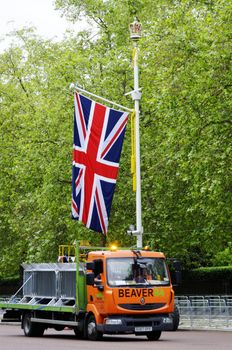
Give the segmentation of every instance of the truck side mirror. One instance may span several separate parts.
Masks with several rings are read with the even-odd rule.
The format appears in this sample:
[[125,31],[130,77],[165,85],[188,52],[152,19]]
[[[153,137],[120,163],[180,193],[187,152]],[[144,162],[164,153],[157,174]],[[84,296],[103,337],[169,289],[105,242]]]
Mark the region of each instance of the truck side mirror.
[[95,267],[94,261],[90,261],[92,262],[87,262],[86,265],[87,270],[92,270],[93,272],[94,268],[94,265]]
[[99,259],[95,260],[94,261],[94,270],[95,276],[97,276],[102,273],[103,273],[103,260]]
[[174,282],[176,286],[177,286],[182,283],[182,274],[181,269],[182,271],[181,264],[178,260],[173,260],[173,265],[175,273],[175,280]]
[[103,272],[103,263],[102,259],[97,259],[86,263],[86,266],[87,270],[90,270],[94,272],[95,276],[95,277],[101,273]]
[[94,273],[90,272],[92,273],[87,273],[86,276],[86,284],[92,286],[94,285],[95,281],[94,282],[95,277]]
[[176,260],[173,261],[173,266],[176,272],[177,271],[181,271],[181,265],[180,261]]
[[175,284],[178,285],[182,283],[182,275],[181,271],[175,271]]

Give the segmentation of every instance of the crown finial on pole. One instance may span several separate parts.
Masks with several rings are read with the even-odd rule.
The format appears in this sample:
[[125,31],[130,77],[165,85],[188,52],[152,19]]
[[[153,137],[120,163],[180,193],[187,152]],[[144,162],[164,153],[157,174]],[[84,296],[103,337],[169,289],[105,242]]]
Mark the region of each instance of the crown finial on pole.
[[139,18],[135,18],[135,19],[132,23],[131,22],[129,26],[130,34],[130,38],[135,41],[139,40],[141,38],[142,34],[142,26],[138,19]]

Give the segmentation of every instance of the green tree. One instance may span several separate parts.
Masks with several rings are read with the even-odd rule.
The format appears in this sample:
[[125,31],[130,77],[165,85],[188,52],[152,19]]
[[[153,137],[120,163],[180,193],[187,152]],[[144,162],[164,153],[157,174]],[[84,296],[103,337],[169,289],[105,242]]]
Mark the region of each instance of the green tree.
[[[221,255],[225,261],[228,255],[228,243],[231,239],[231,98],[231,3],[224,0],[214,1],[186,1],[117,0],[99,1],[57,0],[55,5],[73,20],[85,16],[93,26],[95,32],[87,31],[70,35],[59,44],[41,39],[31,30],[22,30],[13,34],[14,44],[0,55],[1,128],[0,161],[0,252],[3,263],[0,268],[0,276],[14,275],[22,261],[48,261],[56,258],[59,243],[71,243],[76,239],[88,239],[94,244],[101,244],[101,236],[84,228],[82,224],[70,220],[73,96],[68,87],[73,80],[86,89],[132,108],[133,102],[123,94],[133,89],[132,46],[129,39],[128,25],[137,15],[143,24],[143,37],[139,43],[140,84],[143,92],[141,103],[141,158],[144,243],[154,239],[156,248],[164,251],[169,256],[177,256],[189,266],[217,265]],[[118,240],[121,245],[134,245],[135,239],[125,235],[128,226],[135,222],[135,195],[131,191],[130,164],[130,125],[128,125],[121,161],[121,165],[112,208],[107,241]]]
[[[159,247],[169,253],[178,255],[189,265],[209,264],[216,250],[223,250],[231,236],[231,145],[229,141],[231,137],[231,35],[230,26],[232,9],[231,4],[226,1],[156,1],[99,1],[99,5],[95,10],[93,1],[78,1],[60,0],[55,3],[71,16],[86,16],[99,25],[99,43],[103,42],[108,49],[107,54],[128,46],[128,36],[126,28],[134,15],[138,16],[143,24],[144,37],[140,42],[140,51],[141,85],[143,89],[141,129],[143,214],[145,232],[152,233]],[[120,206],[123,200],[116,202]]]

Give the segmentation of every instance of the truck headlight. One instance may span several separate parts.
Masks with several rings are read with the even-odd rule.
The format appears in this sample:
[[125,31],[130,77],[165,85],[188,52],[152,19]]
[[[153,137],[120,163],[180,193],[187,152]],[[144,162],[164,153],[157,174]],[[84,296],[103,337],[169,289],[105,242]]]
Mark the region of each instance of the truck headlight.
[[120,319],[114,319],[106,318],[105,320],[105,324],[110,325],[121,325],[122,324],[122,320]]

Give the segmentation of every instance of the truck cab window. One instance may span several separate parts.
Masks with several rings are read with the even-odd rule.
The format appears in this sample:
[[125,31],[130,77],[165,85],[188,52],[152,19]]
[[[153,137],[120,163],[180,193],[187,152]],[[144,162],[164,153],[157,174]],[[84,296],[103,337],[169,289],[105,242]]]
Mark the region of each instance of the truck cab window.
[[129,258],[111,258],[107,260],[107,279],[109,286],[122,286],[137,285],[141,284],[146,285],[169,285],[169,279],[166,265],[164,259],[156,258],[151,258],[147,259],[143,258],[139,259]]

